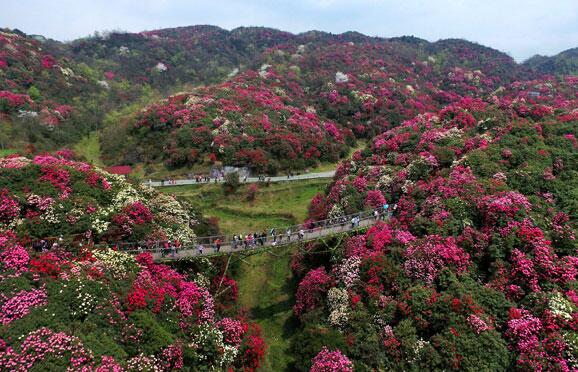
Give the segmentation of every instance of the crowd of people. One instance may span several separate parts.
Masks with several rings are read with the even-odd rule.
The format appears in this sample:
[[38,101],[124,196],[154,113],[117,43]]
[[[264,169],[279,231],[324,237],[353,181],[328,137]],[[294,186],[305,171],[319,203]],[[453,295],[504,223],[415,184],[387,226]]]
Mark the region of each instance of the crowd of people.
[[[181,247],[181,243],[177,240],[173,241],[169,240],[165,242],[164,242],[163,246],[161,250],[161,257],[167,257],[169,254],[171,257],[175,257],[178,253],[178,252]],[[139,245],[137,249],[140,253],[143,251],[142,247]]]
[[47,252],[51,250],[56,250],[61,247],[60,246],[64,240],[62,234],[58,239],[51,244],[46,240],[44,239],[39,240],[41,241],[36,241],[32,243],[32,247],[34,251],[38,253]]
[[[189,179],[194,181],[194,183],[220,183],[224,182],[225,173],[220,173],[213,175],[189,175]],[[169,178],[170,179],[164,179],[160,181],[160,186],[168,186],[177,184],[177,180]],[[258,182],[269,183],[271,182],[271,178],[264,175],[258,175],[257,178]],[[246,183],[248,182],[248,175],[244,174],[240,179],[241,182]],[[150,178],[147,185],[152,186],[153,182]],[[289,179],[289,175],[286,177]]]

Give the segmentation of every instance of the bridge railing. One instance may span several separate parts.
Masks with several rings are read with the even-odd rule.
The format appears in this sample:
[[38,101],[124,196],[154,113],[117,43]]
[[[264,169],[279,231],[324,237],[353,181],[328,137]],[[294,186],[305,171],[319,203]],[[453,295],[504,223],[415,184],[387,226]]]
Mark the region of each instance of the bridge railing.
[[[306,223],[287,226],[277,226],[269,228],[267,231],[257,232],[250,232],[241,234],[243,238],[239,240],[233,239],[240,234],[226,235],[218,235],[201,237],[197,237],[196,242],[196,246],[186,246],[174,247],[178,251],[189,250],[194,249],[201,245],[205,248],[215,248],[217,243],[222,247],[242,248],[246,246],[282,245],[294,242],[300,239],[300,232],[302,229],[304,235],[303,240],[308,241],[307,237],[316,232],[323,231],[329,229],[341,228],[344,231],[354,230],[356,226],[353,226],[352,219],[358,217],[359,221],[376,220],[375,212],[375,210],[364,211],[339,217]],[[108,245],[124,252],[136,254],[142,252],[159,253],[163,254],[172,249],[175,242],[165,241],[145,241],[128,243],[124,242]],[[253,237],[252,241],[246,243],[246,235],[258,233],[259,237]],[[378,213],[378,218],[384,218],[384,212],[377,208]],[[275,237],[270,233],[273,228],[275,229]],[[289,229],[290,234],[287,233]]]

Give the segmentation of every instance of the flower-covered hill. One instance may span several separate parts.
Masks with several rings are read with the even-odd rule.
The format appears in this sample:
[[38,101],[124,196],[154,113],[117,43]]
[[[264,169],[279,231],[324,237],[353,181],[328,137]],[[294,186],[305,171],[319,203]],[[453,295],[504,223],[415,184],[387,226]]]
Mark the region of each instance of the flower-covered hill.
[[69,160],[64,156],[41,155],[31,159],[15,156],[0,159],[0,229],[11,229],[22,241],[35,242],[44,238],[56,238],[62,235],[77,246],[86,241],[98,242],[104,240],[110,242],[176,239],[187,245],[195,240],[193,228],[201,219],[196,212],[172,197],[155,191],[148,187],[140,185],[132,185],[119,176],[112,175],[88,164]]
[[248,166],[257,171],[275,172],[281,169],[297,169],[314,165],[320,161],[336,161],[346,153],[347,145],[351,145],[354,139],[351,132],[318,115],[313,107],[306,105],[301,87],[288,84],[265,64],[258,72],[249,71],[230,81],[219,85],[199,89],[190,94],[179,94],[147,107],[138,115],[130,132],[139,151],[139,157],[151,161],[162,160],[168,165],[174,167],[218,160],[228,165]]
[[[218,160],[231,165],[249,166],[255,170],[274,172],[281,169],[310,167],[320,161],[336,161],[352,143],[353,135],[368,138],[420,113],[435,110],[464,96],[483,96],[512,81],[517,67],[512,59],[497,51],[464,41],[449,40],[432,44],[423,41],[416,44],[403,39],[392,41],[352,34],[335,35],[308,33],[289,38],[287,42],[267,49],[260,58],[264,63],[233,77],[225,83],[198,89],[192,93],[178,94],[156,104],[148,105],[136,118],[125,120],[135,124],[120,136],[117,129],[104,136],[104,142],[117,143],[113,138],[129,136],[130,141],[121,146],[107,146],[107,160],[113,162],[162,162],[171,167],[179,167]],[[362,42],[343,41],[349,38]]]
[[513,82],[517,74],[515,62],[503,54],[491,49],[460,40],[448,40],[431,44],[424,41],[412,42],[402,39],[356,43],[350,42],[316,43],[297,46],[284,46],[266,51],[266,61],[285,74],[290,81],[301,86],[306,93],[308,99],[321,113],[353,130],[355,135],[370,138],[386,129],[423,112],[433,111],[464,96],[482,97],[489,94],[503,85]]
[[262,27],[240,28],[230,31],[215,26],[200,25],[194,26],[162,29],[138,33],[125,33],[115,32],[105,35],[77,40],[71,43],[71,52],[74,59],[104,71],[116,79],[125,79],[135,84],[149,84],[163,92],[171,92],[171,87],[181,84],[213,84],[222,82],[227,76],[257,60],[264,49],[294,38],[293,34]]
[[528,82],[487,102],[467,97],[435,112],[422,114],[376,137],[367,149],[354,154],[351,161],[342,163],[327,194],[316,196],[310,207],[311,218],[336,217],[359,210],[381,207],[387,202],[393,217],[372,227],[365,233],[350,238],[337,249],[328,254],[325,245],[296,257],[292,267],[302,278],[296,294],[295,314],[301,321],[301,331],[294,345],[299,370],[336,363],[362,370],[471,370],[573,370],[578,368],[578,259],[576,238],[578,175],[576,99],[563,98],[575,95],[577,88],[575,79],[541,82],[559,94],[528,97],[522,85],[534,92],[537,82]]
[[52,370],[105,371],[240,370],[253,370],[259,367],[265,352],[265,346],[258,327],[236,312],[237,283],[225,275],[225,264],[218,259],[200,261],[181,270],[154,263],[151,254],[143,253],[136,256],[103,247],[95,243],[170,239],[183,244],[194,244],[195,235],[192,229],[197,222],[194,211],[173,198],[145,187],[137,187],[85,163],[74,162],[59,156],[44,155],[31,159],[15,156],[0,159],[0,371]]
[[36,35],[27,35],[17,30],[0,29],[0,123],[2,127],[0,134],[0,150],[8,149],[33,153],[41,153],[45,151],[52,151],[75,143],[84,135],[97,129],[106,113],[142,96],[144,92],[143,87],[131,86],[125,82],[113,81],[96,70],[71,58],[68,45]]
[[[133,256],[112,250],[83,251],[78,254],[70,254],[61,250],[39,253],[28,252],[11,232],[0,232],[0,253],[2,257],[0,283],[0,369],[4,371],[53,370],[92,371],[152,371],[253,370],[259,367],[265,352],[265,346],[258,327],[230,310],[236,295],[236,283],[226,277],[202,275],[219,269],[207,261],[202,271],[195,270],[196,274],[182,274],[167,266],[153,263],[152,258],[148,253]],[[218,298],[213,293],[221,293],[228,289],[231,295]]]

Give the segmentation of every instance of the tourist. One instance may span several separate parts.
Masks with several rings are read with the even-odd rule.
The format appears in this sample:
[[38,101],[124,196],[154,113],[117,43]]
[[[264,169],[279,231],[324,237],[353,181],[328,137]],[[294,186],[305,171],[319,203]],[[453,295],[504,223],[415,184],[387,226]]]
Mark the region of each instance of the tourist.
[[204,247],[200,242],[197,247],[198,251],[198,254],[201,255],[203,254],[203,249]]
[[374,210],[374,217],[376,221],[380,219],[380,215],[379,210],[375,209],[377,210]]
[[238,240],[237,235],[234,235],[232,241],[232,249],[234,249],[234,251],[237,247]]
[[267,235],[265,231],[262,231],[261,236],[261,241],[260,239],[261,246],[265,246],[263,245],[265,244],[267,239]]
[[298,233],[298,237],[299,241],[302,241],[304,238],[305,233],[303,229],[304,228],[301,228]]
[[273,228],[270,230],[270,234],[274,243],[275,243],[277,239],[276,236],[276,232],[275,228]]
[[286,232],[287,240],[287,242],[290,242],[291,238],[291,236],[292,232],[290,228],[288,228]]
[[220,252],[221,244],[221,240],[217,238],[217,240],[215,242],[215,248],[216,252]]

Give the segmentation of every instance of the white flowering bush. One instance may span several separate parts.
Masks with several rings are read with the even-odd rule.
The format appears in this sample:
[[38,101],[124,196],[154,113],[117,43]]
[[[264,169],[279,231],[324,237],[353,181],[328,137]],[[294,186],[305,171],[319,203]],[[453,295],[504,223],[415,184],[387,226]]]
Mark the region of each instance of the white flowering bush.
[[349,318],[349,296],[346,289],[334,287],[328,291],[327,300],[330,313],[329,320],[330,324],[339,328],[342,329],[348,324]]
[[548,302],[548,307],[553,315],[560,317],[567,320],[572,320],[572,313],[576,311],[576,306],[574,305],[568,300],[559,292],[555,292],[550,295]]
[[138,265],[135,261],[132,255],[110,249],[105,249],[101,250],[94,250],[93,255],[97,260],[96,266],[101,265],[116,279],[126,278],[129,274],[138,271]]

